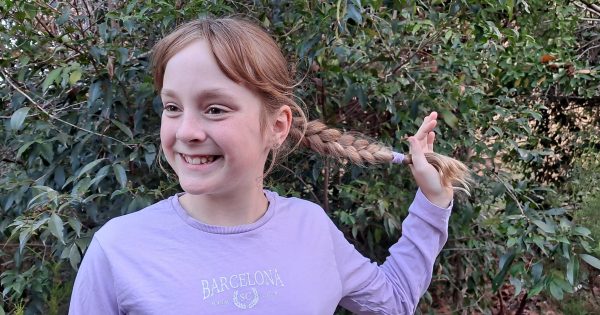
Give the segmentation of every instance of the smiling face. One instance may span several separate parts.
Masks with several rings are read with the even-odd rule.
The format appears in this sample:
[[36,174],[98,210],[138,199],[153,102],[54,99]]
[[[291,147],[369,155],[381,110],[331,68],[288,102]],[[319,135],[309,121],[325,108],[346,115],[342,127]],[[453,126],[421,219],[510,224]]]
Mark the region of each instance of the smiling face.
[[210,194],[219,195],[235,194],[248,189],[262,189],[262,176],[266,159],[271,145],[267,132],[261,132],[260,123],[262,100],[251,90],[229,79],[220,69],[206,41],[197,39],[175,54],[168,62],[165,69],[161,96],[164,108],[161,121],[161,145],[168,162],[178,176],[181,187],[188,193],[194,195]]

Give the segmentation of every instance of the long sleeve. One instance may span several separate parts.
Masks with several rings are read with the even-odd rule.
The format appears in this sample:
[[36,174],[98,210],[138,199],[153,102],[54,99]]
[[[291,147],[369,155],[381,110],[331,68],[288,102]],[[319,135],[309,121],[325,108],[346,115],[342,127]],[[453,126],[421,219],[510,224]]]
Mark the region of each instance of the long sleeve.
[[435,260],[447,239],[448,220],[451,212],[452,204],[447,208],[440,208],[434,205],[418,190],[415,199],[409,208],[409,214],[402,224],[402,236],[398,242],[390,248],[390,255],[380,267],[363,256],[346,240],[341,232],[332,224],[332,231],[336,260],[342,285],[342,299],[340,303],[345,308],[358,314],[413,314],[420,298],[427,289],[431,280]]
[[112,271],[106,256],[98,240],[94,237],[86,252],[78,271],[74,285],[70,302],[69,315],[92,315],[96,314],[111,315],[116,315],[120,314],[115,291]]

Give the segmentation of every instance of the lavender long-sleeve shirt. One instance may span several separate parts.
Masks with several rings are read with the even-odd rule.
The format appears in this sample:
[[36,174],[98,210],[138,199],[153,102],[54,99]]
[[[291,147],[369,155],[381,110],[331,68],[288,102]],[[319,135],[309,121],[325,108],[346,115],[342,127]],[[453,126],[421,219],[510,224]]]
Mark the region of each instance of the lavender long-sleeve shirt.
[[398,243],[390,248],[390,255],[382,266],[378,266],[357,252],[318,205],[301,199],[282,197],[271,191],[264,192],[271,203],[264,216],[253,224],[231,227],[218,227],[204,224],[189,216],[181,206],[176,195],[134,213],[112,219],[95,234],[78,271],[71,299],[69,315],[114,314],[302,314],[332,314],[338,304],[358,314],[412,314],[430,282],[435,259],[447,239],[447,227],[451,207],[444,209],[431,204],[419,190],[401,227],[403,234]]

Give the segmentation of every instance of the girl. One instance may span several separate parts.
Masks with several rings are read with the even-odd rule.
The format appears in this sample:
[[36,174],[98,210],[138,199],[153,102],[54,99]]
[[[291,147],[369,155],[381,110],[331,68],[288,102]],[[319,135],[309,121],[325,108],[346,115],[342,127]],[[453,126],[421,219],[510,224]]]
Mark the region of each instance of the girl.
[[[177,175],[183,192],[134,213],[112,219],[95,234],[82,262],[75,282],[70,307],[71,314],[332,314],[338,304],[358,314],[412,314],[429,284],[435,259],[447,239],[447,226],[453,199],[453,184],[463,184],[468,175],[464,164],[432,153],[437,113],[427,116],[416,134],[409,138],[412,161],[411,169],[419,188],[402,227],[403,237],[390,250],[390,255],[382,266],[377,266],[357,252],[318,205],[301,199],[283,197],[262,187],[268,154],[273,162],[301,144],[319,152],[361,164],[402,162],[402,156],[377,143],[370,143],[356,134],[348,135],[317,122],[308,122],[302,110],[294,101],[292,91],[294,83],[280,49],[264,30],[248,21],[224,18],[194,21],[182,26],[159,42],[154,48],[153,65],[155,84],[164,105],[160,130],[161,144],[166,159]],[[435,162],[445,177],[428,160]]]

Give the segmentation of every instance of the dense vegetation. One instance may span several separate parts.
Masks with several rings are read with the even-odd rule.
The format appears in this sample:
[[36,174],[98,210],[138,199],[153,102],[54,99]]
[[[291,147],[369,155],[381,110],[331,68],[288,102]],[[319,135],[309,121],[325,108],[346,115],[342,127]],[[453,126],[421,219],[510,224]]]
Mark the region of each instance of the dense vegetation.
[[[574,300],[592,290],[600,255],[600,140],[599,89],[600,7],[585,1],[524,0],[332,1],[302,0],[212,1],[85,1],[0,1],[0,158],[0,279],[2,295],[0,314],[65,314],[74,275],[93,233],[110,218],[136,211],[179,190],[175,178],[158,166],[160,100],[153,91],[148,64],[153,43],[180,23],[204,15],[243,15],[266,27],[281,45],[301,82],[296,95],[306,104],[311,116],[341,128],[362,131],[403,151],[408,148],[402,137],[415,132],[422,116],[435,109],[444,121],[438,128],[438,151],[466,162],[478,178],[471,197],[458,197],[451,221],[449,242],[440,257],[430,290],[420,303],[422,312],[499,313],[535,308],[535,300]],[[270,176],[269,186],[283,194],[303,196],[321,204],[362,253],[380,262],[400,234],[400,223],[416,190],[409,171],[397,166],[365,169],[298,150]],[[592,312],[594,301],[564,304],[564,312]]]

